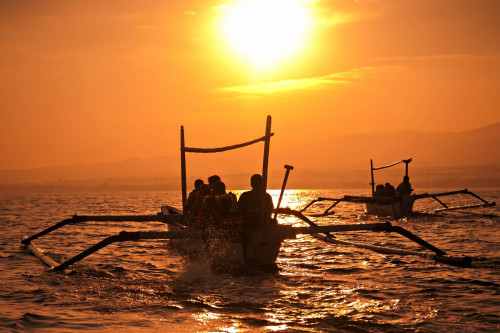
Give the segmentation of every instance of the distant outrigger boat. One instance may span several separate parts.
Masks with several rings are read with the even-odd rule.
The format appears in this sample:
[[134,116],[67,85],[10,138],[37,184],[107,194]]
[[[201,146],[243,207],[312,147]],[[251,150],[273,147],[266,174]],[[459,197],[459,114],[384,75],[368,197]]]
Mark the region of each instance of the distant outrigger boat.
[[[331,210],[341,202],[357,203],[365,204],[365,213],[369,215],[386,216],[391,216],[396,218],[409,217],[413,212],[413,208],[415,201],[422,199],[431,198],[440,204],[443,208],[434,209],[434,212],[438,212],[465,209],[488,207],[495,206],[496,202],[489,202],[467,189],[429,194],[430,193],[417,194],[413,194],[406,196],[402,196],[398,195],[394,196],[379,197],[375,196],[375,190],[374,171],[388,168],[397,165],[401,163],[405,163],[405,176],[408,177],[408,164],[412,162],[412,158],[392,163],[388,165],[380,167],[373,167],[373,160],[370,160],[371,178],[371,187],[372,197],[362,196],[356,196],[346,195],[341,198],[329,198],[321,197],[313,200],[304,207],[300,212],[302,213],[314,204],[318,202],[329,201],[333,202],[323,213],[314,215],[316,217],[330,215],[336,213]],[[458,195],[469,195],[479,200],[482,203],[450,207],[445,203],[437,198],[439,197],[448,196],[455,196]]]
[[[301,234],[310,234],[321,240],[329,243],[353,246],[384,253],[419,256],[454,265],[465,267],[470,266],[471,258],[464,256],[450,256],[407,230],[389,223],[347,224],[319,226],[300,212],[286,208],[279,208],[290,166],[285,166],[287,171],[274,217],[278,214],[295,216],[310,225],[306,227],[294,227],[277,223],[271,224],[264,224],[264,213],[262,217],[261,225],[254,229],[246,230],[239,226],[231,229],[203,230],[188,227],[185,216],[182,211],[170,206],[163,206],[157,215],[123,215],[73,216],[29,237],[24,237],[21,242],[32,253],[39,258],[54,271],[68,271],[72,265],[105,247],[117,242],[149,240],[167,240],[177,242],[184,247],[206,252],[214,263],[223,263],[231,265],[244,263],[261,267],[275,265],[282,243],[287,239],[292,239]],[[64,226],[81,223],[89,221],[112,222],[159,222],[167,224],[167,231],[140,231],[132,232],[124,231],[106,238],[71,258],[59,263],[46,255],[34,245],[32,241]],[[350,231],[395,232],[417,243],[432,252],[409,251],[348,242],[337,240],[331,233]],[[183,126],[181,129],[181,163],[182,203],[186,203],[186,153],[215,153],[245,147],[263,141],[264,146],[262,195],[266,192],[267,184],[270,140],[273,135],[271,131],[271,116],[267,117],[265,136],[245,143],[219,148],[191,148],[185,146]]]

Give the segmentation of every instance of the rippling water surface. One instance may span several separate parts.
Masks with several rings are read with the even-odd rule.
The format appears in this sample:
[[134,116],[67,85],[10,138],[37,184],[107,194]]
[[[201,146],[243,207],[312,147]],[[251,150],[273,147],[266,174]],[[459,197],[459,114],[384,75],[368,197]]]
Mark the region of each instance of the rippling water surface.
[[[408,220],[390,221],[411,231],[450,254],[474,257],[473,267],[464,269],[438,263],[418,257],[379,254],[366,250],[324,243],[308,235],[284,242],[278,259],[279,271],[270,274],[247,269],[230,272],[212,272],[204,258],[191,258],[173,248],[168,242],[144,241],[113,244],[74,265],[75,274],[67,275],[46,271],[40,260],[28,254],[19,241],[23,235],[30,235],[74,214],[84,215],[155,214],[164,203],[179,207],[180,192],[113,192],[109,193],[48,194],[0,194],[0,267],[2,274],[0,281],[0,330],[17,331],[70,331],[74,330],[171,331],[187,332],[202,331],[225,332],[253,331],[302,332],[444,332],[496,332],[500,331],[500,250],[499,211],[497,207],[434,214],[429,212],[438,206],[429,201],[418,203],[415,208],[422,213]],[[166,230],[165,225],[158,223],[115,223],[89,222],[84,224],[67,226],[34,242],[56,261],[68,258],[103,239],[122,230]],[[339,239],[414,250],[419,248],[396,234],[352,232],[336,235]],[[362,206],[344,204],[337,207],[335,215],[315,221],[320,224],[383,222],[388,219],[364,216]],[[367,194],[363,191],[317,190],[286,191],[282,205],[298,209],[317,196],[339,197],[345,194]],[[477,192],[487,200],[499,202],[500,190],[485,190]],[[285,218],[279,223],[302,225],[296,218]],[[278,191],[272,193],[277,203]]]

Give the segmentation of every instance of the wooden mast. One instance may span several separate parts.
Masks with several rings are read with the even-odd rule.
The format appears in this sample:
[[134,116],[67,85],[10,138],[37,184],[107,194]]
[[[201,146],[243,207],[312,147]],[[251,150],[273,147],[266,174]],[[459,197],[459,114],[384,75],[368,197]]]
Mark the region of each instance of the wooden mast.
[[266,213],[265,215],[266,190],[267,192],[268,169],[269,153],[270,148],[271,128],[271,119],[272,119],[270,115],[267,116],[266,126],[264,152],[263,164],[262,175],[261,201],[260,205],[261,215],[261,222],[263,225],[266,221],[265,220]]
[[182,206],[183,208],[187,200],[186,178],[186,167],[185,152],[185,148],[184,129],[182,125],[181,127],[181,134],[180,132],[181,138],[181,177],[182,197]]
[[375,186],[374,179],[373,164],[373,160],[371,159],[370,158],[371,172],[371,181],[370,185],[371,183],[372,193],[372,197],[374,194],[374,184]]

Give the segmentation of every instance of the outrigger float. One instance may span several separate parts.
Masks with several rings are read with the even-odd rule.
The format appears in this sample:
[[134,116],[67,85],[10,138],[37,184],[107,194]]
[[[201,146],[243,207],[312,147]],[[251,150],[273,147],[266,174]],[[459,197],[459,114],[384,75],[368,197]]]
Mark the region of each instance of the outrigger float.
[[[154,215],[115,215],[81,216],[75,215],[29,237],[24,237],[21,242],[32,253],[39,258],[54,271],[71,272],[74,264],[105,247],[117,242],[134,242],[146,240],[173,241],[182,245],[207,252],[212,263],[247,264],[263,267],[274,266],[283,242],[288,239],[295,239],[297,235],[308,234],[328,243],[351,246],[368,249],[382,253],[420,256],[444,263],[464,267],[470,266],[472,258],[465,256],[451,256],[405,229],[387,222],[383,223],[318,225],[299,211],[279,207],[291,166],[285,166],[287,170],[280,195],[278,206],[274,211],[274,223],[265,225],[263,213],[260,227],[246,231],[239,226],[229,229],[203,230],[188,227],[186,218],[182,211],[170,206],[161,206],[161,212]],[[158,222],[167,224],[167,231],[126,231],[107,237],[80,253],[60,263],[47,256],[32,241],[68,225],[80,224],[91,221],[98,222]],[[336,239],[332,233],[351,232],[354,231],[395,232],[420,245],[428,251],[410,251],[348,242]],[[264,154],[262,174],[262,195],[266,192],[268,172],[268,163],[271,134],[271,117],[268,115],[265,136],[245,143],[219,148],[191,148],[185,146],[184,130],[181,126],[181,160],[182,200],[185,204],[187,194],[186,187],[186,153],[216,153],[244,147],[260,142],[264,142]],[[308,226],[296,227],[277,223],[277,215],[294,216],[308,224]],[[261,210],[264,206],[262,201]]]
[[[467,209],[480,208],[495,206],[496,202],[489,202],[467,189],[436,193],[432,193],[412,194],[408,196],[395,196],[379,197],[375,196],[375,190],[374,171],[392,167],[405,162],[405,176],[408,177],[408,164],[412,162],[412,158],[392,163],[381,167],[373,167],[373,160],[370,160],[371,178],[371,188],[372,196],[358,196],[346,195],[340,198],[334,198],[320,197],[311,201],[303,208],[299,211],[302,213],[315,204],[321,202],[332,202],[322,213],[312,215],[318,217],[336,214],[333,210],[337,205],[343,202],[359,204],[365,204],[365,214],[385,217],[390,216],[397,218],[402,218],[411,216],[413,212],[413,208],[415,201],[429,198],[433,199],[442,206],[433,210],[438,212]],[[438,198],[448,196],[456,196],[458,195],[466,195],[475,198],[480,203],[455,206],[450,206]]]

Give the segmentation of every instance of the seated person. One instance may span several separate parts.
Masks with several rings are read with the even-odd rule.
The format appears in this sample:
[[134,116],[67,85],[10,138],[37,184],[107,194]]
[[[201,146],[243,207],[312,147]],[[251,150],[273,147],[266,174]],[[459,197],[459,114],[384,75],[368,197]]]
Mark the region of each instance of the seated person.
[[236,211],[236,207],[234,203],[235,194],[230,193],[226,193],[226,188],[224,183],[219,181],[214,184],[213,194],[218,200],[218,211],[220,227],[227,228],[234,226],[237,222]]
[[210,187],[206,184],[202,184],[199,189],[195,194],[193,204],[189,208],[187,212],[188,217],[189,221],[189,225],[198,228],[202,228],[204,225],[204,217],[203,204],[206,196],[210,195]]
[[203,180],[199,179],[196,179],[194,183],[194,188],[189,194],[185,204],[183,210],[185,213],[189,211],[190,208],[193,204],[195,200],[195,196],[199,193],[200,187],[204,184]]
[[208,183],[212,194],[213,194],[215,183],[220,182],[221,180],[220,176],[216,175],[211,175],[213,176],[208,177]]
[[[271,215],[274,205],[271,197],[266,191],[264,201],[262,201],[262,176],[258,174],[254,174],[251,178],[251,184],[252,190],[242,193],[238,201],[238,208],[243,220],[243,226],[247,228],[254,228],[259,226],[262,222],[267,223],[271,223]],[[261,210],[262,203],[264,203],[264,211]],[[262,213],[264,216],[262,219]]]
[[386,197],[392,197],[396,196],[396,189],[389,183],[385,183],[384,192]]
[[385,195],[385,189],[384,185],[380,184],[376,186],[376,189],[373,195],[375,197],[384,197]]

